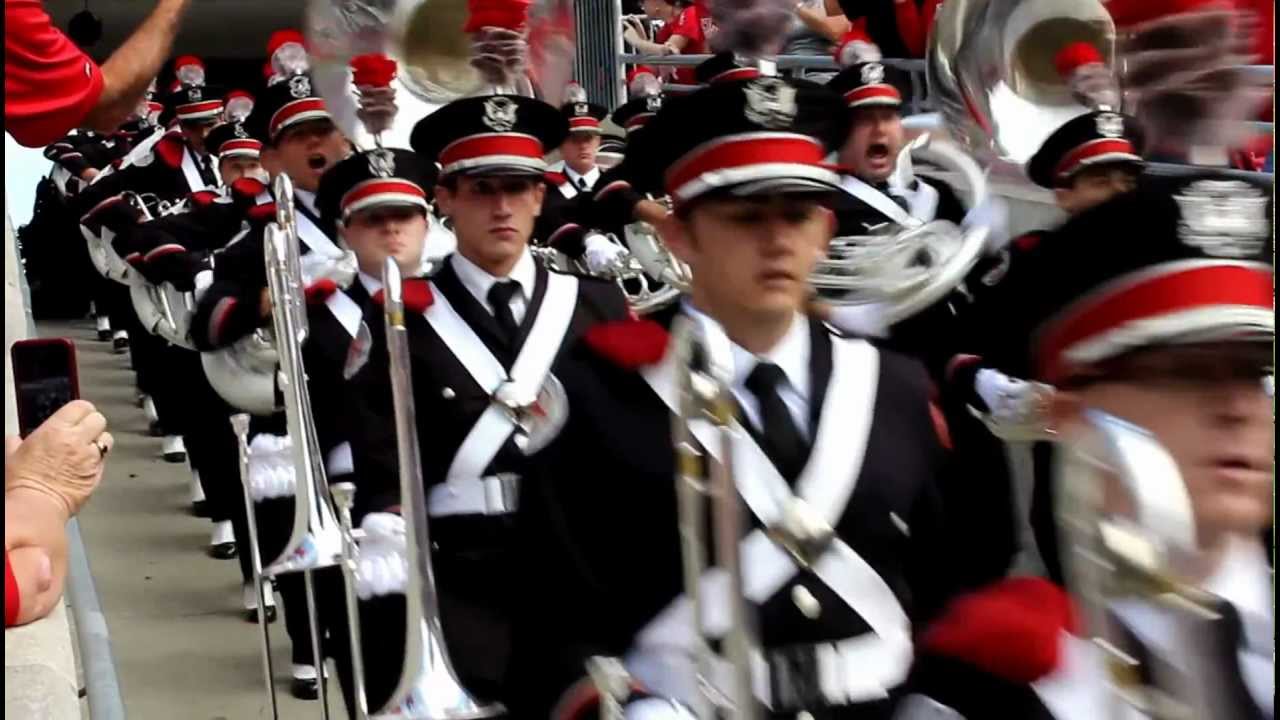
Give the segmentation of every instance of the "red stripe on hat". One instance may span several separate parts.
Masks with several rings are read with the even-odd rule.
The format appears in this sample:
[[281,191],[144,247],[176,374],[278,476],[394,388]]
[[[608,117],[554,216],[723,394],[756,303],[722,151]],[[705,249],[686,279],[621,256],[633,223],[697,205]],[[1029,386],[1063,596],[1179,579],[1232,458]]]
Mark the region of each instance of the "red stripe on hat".
[[892,100],[897,104],[901,104],[901,94],[894,86],[886,84],[875,84],[858,87],[844,94],[844,99],[849,107],[853,107],[877,100]]
[[459,162],[472,161],[491,156],[511,156],[541,160],[545,152],[540,141],[533,136],[517,133],[489,133],[470,136],[457,140],[444,148],[440,153],[439,162],[446,168]]
[[759,77],[760,74],[758,68],[732,68],[716,75],[708,80],[708,84],[715,84],[715,83],[749,79]]
[[255,154],[259,154],[263,145],[260,141],[252,139],[233,139],[225,142],[218,148],[218,154],[225,154],[233,152],[251,152]]
[[380,195],[411,196],[425,201],[426,195],[425,191],[417,184],[400,178],[376,178],[361,182],[344,194],[340,202],[340,206],[344,211],[353,205]]
[[719,138],[696,148],[674,165],[666,174],[666,188],[671,196],[678,195],[678,189],[705,174],[726,169],[768,164],[794,164],[816,166],[822,162],[824,155],[822,144],[807,136],[785,133],[748,133],[743,135]]
[[275,135],[286,127],[300,121],[328,115],[327,107],[324,100],[320,98],[303,98],[288,103],[274,113],[269,123],[269,134],[273,139]]
[[586,117],[575,117],[570,119],[569,126],[571,130],[584,128],[595,129],[600,128],[600,121],[593,117],[588,116]]
[[1273,270],[1260,264],[1208,262],[1175,262],[1163,267],[1148,268],[1111,283],[1076,303],[1060,316],[1049,321],[1039,333],[1037,356],[1043,377],[1050,382],[1058,382],[1068,367],[1066,353],[1072,348],[1133,323],[1201,308],[1227,307],[1271,310],[1274,306]]
[[1096,138],[1078,146],[1064,157],[1055,168],[1055,176],[1062,177],[1072,174],[1086,161],[1105,155],[1130,155],[1136,160],[1141,160],[1130,140],[1122,138]]
[[178,117],[183,119],[210,114],[215,114],[221,111],[223,107],[223,102],[219,99],[184,104],[177,106],[175,112]]

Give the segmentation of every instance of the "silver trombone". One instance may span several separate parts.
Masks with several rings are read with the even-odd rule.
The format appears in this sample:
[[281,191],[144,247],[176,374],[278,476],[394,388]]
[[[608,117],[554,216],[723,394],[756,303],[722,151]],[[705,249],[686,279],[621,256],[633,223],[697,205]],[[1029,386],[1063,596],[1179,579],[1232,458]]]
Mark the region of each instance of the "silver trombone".
[[341,563],[343,544],[340,527],[328,496],[326,476],[312,414],[301,347],[307,336],[306,307],[302,292],[302,276],[292,181],[281,173],[273,183],[277,212],[276,221],[264,229],[264,252],[276,347],[280,365],[278,383],[283,397],[296,477],[294,520],[290,537],[280,556],[264,568],[264,574],[269,577],[296,572],[303,572],[312,649],[316,665],[322,718],[329,718],[325,661],[317,612],[313,571]]
[[250,453],[248,436],[250,419],[247,413],[238,413],[230,417],[239,452],[239,467],[242,484],[243,499],[246,507],[249,538],[249,547],[240,551],[249,553],[257,604],[257,615],[261,636],[260,646],[263,663],[264,679],[270,701],[273,720],[279,720],[278,703],[274,688],[274,672],[270,646],[270,634],[266,617],[265,604],[265,583],[269,581],[264,578],[259,548],[256,518],[253,511],[254,505],[249,488],[249,473]]
[[[734,435],[735,403],[732,394],[733,361],[729,346],[710,342],[701,323],[682,315],[674,321],[671,340],[679,373],[679,412],[673,419],[678,513],[685,591],[693,606],[696,667],[704,697],[694,699],[703,706],[693,709],[698,718],[727,717],[739,720],[752,720],[760,714],[752,682],[751,659],[759,647],[754,617],[746,599],[740,547],[744,523],[732,466]],[[706,551],[710,531],[716,558],[728,576],[729,630],[723,644],[731,670],[730,687],[716,687],[711,680],[715,673],[713,652],[701,629],[702,607],[701,579],[707,568]],[[691,429],[694,422],[711,422],[721,446],[719,460],[703,452]],[[704,520],[709,500],[714,527],[708,529]]]
[[406,536],[406,557],[409,571],[406,598],[406,634],[405,659],[399,683],[387,703],[374,717],[403,720],[443,720],[499,717],[507,712],[501,704],[481,702],[472,696],[459,681],[446,646],[441,623],[432,561],[426,498],[419,446],[400,269],[393,258],[388,258],[383,270],[385,322],[397,442],[400,488]]

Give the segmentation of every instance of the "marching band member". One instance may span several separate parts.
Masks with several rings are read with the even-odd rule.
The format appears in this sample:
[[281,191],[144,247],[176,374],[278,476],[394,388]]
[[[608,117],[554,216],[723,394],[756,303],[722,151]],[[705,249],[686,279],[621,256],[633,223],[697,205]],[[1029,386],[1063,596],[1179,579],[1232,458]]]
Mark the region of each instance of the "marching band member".
[[[625,300],[611,283],[550,272],[535,261],[528,247],[546,192],[544,154],[563,140],[568,124],[556,108],[525,96],[491,95],[454,100],[417,123],[410,138],[416,153],[442,165],[435,191],[437,210],[450,221],[458,246],[429,280],[406,280],[406,307],[424,476],[426,480],[442,622],[455,667],[465,687],[481,697],[500,699],[508,655],[510,617],[516,602],[513,515],[525,459],[518,448],[513,410],[539,401],[544,408],[562,401],[550,369],[584,328],[599,321],[626,316]],[[366,524],[389,521],[400,500],[384,322],[375,316],[368,323],[373,341],[367,362],[352,379],[355,419],[351,441],[362,484],[383,489],[364,500]]]
[[[1042,245],[1060,243],[1052,229],[1023,234],[994,256],[983,261],[971,275],[979,279],[969,284],[974,300],[960,306],[959,329],[953,349],[960,351],[947,362],[945,384],[965,404],[985,414],[993,423],[1017,427],[1036,391],[1025,379],[1031,376],[1031,368],[1025,366],[1021,342],[1003,320],[1009,306],[1040,295],[1036,258]],[[1049,136],[1027,165],[1027,176],[1038,185],[1053,191],[1056,204],[1070,219],[1136,188],[1143,166],[1144,136],[1134,117],[1107,110],[1094,110],[1073,118]],[[1032,446],[1034,481],[1030,488],[1018,490],[1017,530],[1027,541],[1020,542],[1021,562],[1045,571],[1050,578],[1061,579],[1050,492],[1052,444],[1041,442]]]
[[[1179,647],[1177,636],[1159,610],[1121,603],[1110,609],[1132,644],[1121,649],[1142,660],[1146,670],[1173,663],[1173,685],[1198,681],[1176,675],[1188,654],[1205,652],[1231,669],[1238,682],[1224,690],[1225,717],[1271,718],[1274,710],[1274,630],[1273,579],[1257,535],[1273,522],[1274,433],[1271,398],[1264,385],[1274,371],[1274,294],[1269,191],[1252,183],[1203,174],[1174,180],[1145,177],[1136,191],[1124,193],[1072,218],[1040,247],[1034,261],[1038,294],[1008,311],[1008,319],[1030,343],[1025,349],[1030,376],[1056,386],[1052,415],[1055,427],[1068,427],[1083,409],[1096,408],[1142,427],[1170,452],[1189,492],[1201,556],[1188,581],[1216,597],[1222,635],[1220,649]],[[1101,652],[1084,638],[1064,637],[1061,667],[1034,686],[1054,716],[1063,720],[1104,716],[1107,684]],[[1146,717],[1136,711],[1118,717]]]
[[[324,173],[316,196],[323,226],[335,228],[339,242],[354,253],[359,269],[354,281],[344,289],[324,283],[308,289],[309,335],[303,349],[314,419],[330,482],[353,481],[360,509],[353,522],[363,522],[367,498],[376,498],[383,488],[370,485],[355,465],[350,439],[358,430],[359,415],[350,410],[362,400],[351,392],[347,377],[360,366],[370,349],[370,324],[379,310],[373,298],[381,292],[381,271],[388,257],[395,257],[406,276],[419,275],[433,241],[429,235],[442,233],[442,226],[432,222],[429,205],[437,168],[406,150],[373,150],[354,153]],[[358,595],[364,600],[360,607],[367,702],[371,709],[382,707],[400,678],[404,624],[403,590],[388,594],[389,584],[405,579],[375,560],[389,539],[377,532],[385,526],[376,517],[364,526],[369,538],[363,545]],[[355,715],[347,618],[341,589],[333,586],[321,601],[329,631],[329,655],[335,659],[347,706]],[[368,428],[363,432],[395,433],[391,426]]]
[[569,132],[559,147],[560,160],[548,170],[558,192],[566,199],[571,199],[582,193],[592,190],[600,177],[601,171],[596,162],[602,136],[601,122],[607,117],[608,111],[601,106],[587,102],[585,94],[579,86],[574,85],[577,91],[570,100],[560,107],[568,123]]
[[[669,193],[676,213],[660,227],[665,241],[692,270],[691,291],[681,310],[716,341],[730,344],[734,360],[733,387],[744,427],[734,450],[739,488],[759,523],[777,518],[771,495],[796,493],[834,529],[840,560],[818,573],[800,569],[757,531],[746,542],[743,563],[765,653],[756,692],[777,717],[888,717],[904,690],[913,662],[912,627],[938,611],[949,591],[947,540],[934,480],[946,464],[941,427],[930,405],[928,377],[916,362],[839,335],[801,313],[809,297],[808,276],[832,236],[833,220],[827,205],[838,197],[840,178],[822,159],[848,135],[848,117],[840,97],[813,83],[761,77],[712,85],[665,107],[629,144],[627,159],[644,189]],[[689,702],[697,692],[690,643],[696,630],[682,586],[671,421],[678,372],[661,328],[648,320],[593,327],[555,370],[568,398],[563,429],[533,459],[518,511],[524,586],[549,589],[524,596],[510,676],[512,711],[520,717],[591,717],[597,703],[583,664],[592,655],[623,656],[639,690],[627,711],[636,711],[654,695]],[[716,638],[726,631],[725,598],[704,584],[705,627]]]
[[[315,93],[301,39],[297,31],[282,31],[271,38],[269,48],[273,66],[286,77],[261,93],[245,123],[250,135],[262,141],[261,161],[271,175],[285,171],[294,182],[300,247],[306,267],[314,263],[326,277],[336,277],[340,286],[347,285],[355,268],[348,266],[347,253],[336,244],[335,229],[323,225],[314,196],[323,173],[350,153],[350,143],[335,126],[322,98]],[[274,203],[264,201],[250,210],[250,231],[220,252],[211,283],[200,297],[192,323],[192,339],[203,352],[226,347],[268,323],[270,314],[262,236],[265,223],[274,219]],[[286,628],[292,643],[292,694],[302,699],[316,699],[320,691],[311,646],[301,576],[294,574],[279,576],[276,581],[285,607]],[[256,502],[261,557],[268,563],[286,544],[292,523],[292,487],[272,482],[276,476],[265,470],[261,473],[251,472],[250,491]],[[282,412],[273,417],[253,416],[251,426],[255,451],[263,459],[288,454]],[[233,517],[236,538],[248,538],[247,522],[242,514]]]

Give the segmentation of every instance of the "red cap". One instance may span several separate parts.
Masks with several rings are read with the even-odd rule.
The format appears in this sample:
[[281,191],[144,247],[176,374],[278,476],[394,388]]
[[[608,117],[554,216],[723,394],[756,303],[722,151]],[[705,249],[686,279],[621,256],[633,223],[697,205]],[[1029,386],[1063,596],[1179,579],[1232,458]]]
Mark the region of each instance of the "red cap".
[[306,44],[304,36],[298,31],[293,29],[278,30],[270,36],[267,47],[267,53],[268,57],[273,56],[278,49],[283,45],[289,43],[297,43],[305,48]]
[[254,99],[251,93],[244,90],[237,89],[230,92],[225,96],[225,100],[228,101],[235,98],[240,97],[248,98],[250,100]]
[[1092,64],[1102,64],[1104,60],[1102,55],[1096,47],[1087,42],[1079,41],[1067,45],[1055,55],[1054,60],[1055,67],[1060,77],[1067,79],[1080,67]]
[[176,72],[176,70],[185,66],[192,65],[204,68],[204,64],[199,57],[192,55],[185,55],[179,57],[174,60],[173,66]]
[[512,30],[520,30],[526,26],[531,0],[468,0],[468,18],[462,32],[475,33],[486,27],[496,27]]

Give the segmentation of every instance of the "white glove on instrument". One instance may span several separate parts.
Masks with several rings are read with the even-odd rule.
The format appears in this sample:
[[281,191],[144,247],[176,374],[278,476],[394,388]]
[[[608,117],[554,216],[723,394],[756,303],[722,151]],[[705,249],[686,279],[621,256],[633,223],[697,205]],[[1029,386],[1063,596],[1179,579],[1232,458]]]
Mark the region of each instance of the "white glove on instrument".
[[212,284],[214,280],[213,270],[207,269],[198,272],[194,278],[194,290],[193,294],[196,301],[198,302],[205,292]]
[[359,598],[364,600],[396,593],[403,594],[407,592],[408,568],[406,549],[406,533],[404,519],[400,515],[380,512],[368,514],[360,524],[365,536],[359,541],[360,551],[356,573],[356,587]]
[[975,375],[975,391],[988,407],[989,412],[983,419],[993,434],[1005,440],[1029,440],[1043,437],[1049,425],[1048,408],[1044,405],[1051,388],[1042,384],[1014,379],[994,370],[984,368]]
[[961,226],[966,229],[978,225],[984,226],[988,228],[984,249],[984,253],[988,255],[994,254],[1005,248],[1011,239],[1009,229],[1009,209],[1007,203],[1000,197],[990,194],[986,199],[970,209],[961,222]]
[[293,461],[291,439],[287,436],[279,436],[268,434],[260,434],[251,441],[249,448],[248,475],[250,496],[255,502],[293,496],[296,491],[296,473]]
[[624,708],[624,717],[628,720],[696,720],[696,716],[686,707],[678,702],[664,698],[648,697],[627,703]]
[[353,251],[347,250],[340,256],[327,255],[317,252],[308,253],[301,256],[300,261],[304,287],[309,286],[322,279],[330,279],[340,288],[347,289],[355,278],[358,271],[358,263]]
[[589,270],[594,274],[603,274],[616,265],[621,258],[626,255],[626,250],[620,245],[611,241],[602,235],[598,234],[591,234],[586,236],[584,243],[585,250],[583,256]]

